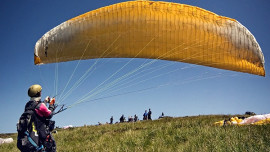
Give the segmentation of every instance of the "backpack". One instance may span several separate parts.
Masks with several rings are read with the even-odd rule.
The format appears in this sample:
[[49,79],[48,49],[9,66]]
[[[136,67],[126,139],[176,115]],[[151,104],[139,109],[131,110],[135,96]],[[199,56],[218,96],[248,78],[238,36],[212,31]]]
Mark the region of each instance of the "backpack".
[[39,103],[31,102],[31,101],[27,103],[27,104],[24,112],[19,119],[19,121],[17,124],[17,130],[18,134],[17,141],[17,147],[23,152],[39,151],[43,149],[43,146],[39,146],[39,138],[38,133],[36,127],[36,118],[35,109],[38,104]]

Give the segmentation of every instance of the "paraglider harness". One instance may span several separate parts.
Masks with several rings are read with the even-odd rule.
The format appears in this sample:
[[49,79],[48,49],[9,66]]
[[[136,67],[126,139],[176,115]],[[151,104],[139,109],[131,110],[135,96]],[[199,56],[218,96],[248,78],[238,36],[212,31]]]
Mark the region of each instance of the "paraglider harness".
[[[24,112],[21,116],[18,123],[17,124],[17,133],[18,131],[17,145],[18,149],[22,151],[22,152],[41,151],[48,151],[46,150],[53,151],[56,147],[56,145],[54,140],[51,134],[55,126],[55,121],[53,121],[49,119],[40,118],[38,119],[39,115],[36,115],[35,110],[39,103],[33,102],[28,106],[27,104]],[[44,122],[46,127],[43,133],[38,128],[40,121]],[[65,110],[64,105],[54,114],[55,114],[59,113]],[[46,137],[45,141],[42,140],[42,143],[39,138],[44,136],[45,133]],[[39,134],[41,133],[44,135]],[[55,108],[57,107],[56,105]]]
[[44,149],[43,145],[39,146],[39,138],[38,133],[36,129],[36,118],[35,109],[38,104],[38,103],[33,102],[33,104],[26,108],[24,112],[21,116],[17,125],[18,138],[17,139],[17,147],[22,151],[39,151],[43,149]]
[[45,151],[48,152],[48,151],[51,152],[55,152],[56,150],[56,144],[54,139],[51,133],[53,130],[55,126],[55,121],[47,120],[45,121],[47,121],[46,124],[46,135],[47,135],[45,140],[43,144],[44,144],[45,148]]
[[[55,121],[49,120],[42,120],[45,122],[46,128],[46,139],[43,144],[45,145],[38,146],[40,145],[39,138],[39,134],[37,126],[39,121],[37,119],[38,115],[36,115],[35,110],[39,103],[33,102],[31,103],[27,103],[31,105],[26,105],[24,113],[23,113],[19,119],[19,121],[17,124],[17,130],[18,134],[17,141],[17,145],[18,149],[24,152],[37,151],[42,151],[56,147],[55,141],[54,140],[51,134],[55,126]],[[57,114],[67,109],[68,108],[64,106],[66,105],[61,105],[59,110],[58,111],[53,113],[53,115]],[[59,105],[55,105],[55,110],[58,106]]]

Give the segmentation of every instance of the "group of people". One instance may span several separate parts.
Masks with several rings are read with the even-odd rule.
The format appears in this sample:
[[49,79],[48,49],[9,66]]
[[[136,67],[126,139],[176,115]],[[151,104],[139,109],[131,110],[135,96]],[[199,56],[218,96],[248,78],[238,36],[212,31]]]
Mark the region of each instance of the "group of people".
[[[137,115],[135,114],[133,118],[133,116],[129,116],[127,121],[126,120],[125,116],[124,115],[123,113],[119,119],[120,124],[121,123],[125,122],[135,122],[139,121],[139,119]],[[152,120],[151,116],[152,114],[152,112],[150,108],[149,109],[148,113],[146,109],[145,112],[143,115],[143,120]],[[109,125],[110,124],[113,124],[114,119],[113,116],[111,116],[110,121]],[[117,121],[116,123],[118,123]]]
[[[133,118],[133,116],[129,116],[127,122],[137,122],[139,120],[137,115],[135,114]],[[120,122],[121,123],[126,122],[126,117],[125,119],[124,115],[122,115],[119,120]],[[113,119],[112,118],[114,117],[111,117],[110,122],[110,124],[113,124]]]
[[145,112],[143,115],[143,120],[152,120],[151,116],[152,114],[152,112],[150,108],[149,109],[148,113],[146,109]]

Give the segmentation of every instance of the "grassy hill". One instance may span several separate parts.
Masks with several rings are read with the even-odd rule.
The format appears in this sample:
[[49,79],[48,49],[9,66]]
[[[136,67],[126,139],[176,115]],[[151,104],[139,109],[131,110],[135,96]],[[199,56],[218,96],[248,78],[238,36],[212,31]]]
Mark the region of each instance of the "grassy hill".
[[[213,123],[226,118],[230,118],[230,116],[216,115],[211,115],[207,116],[197,116],[173,118],[166,118],[150,121],[144,121],[133,123],[125,123],[109,125],[109,124],[98,126],[87,126],[74,128],[66,130],[59,130],[57,134],[54,134],[57,144],[57,148],[59,152],[105,151],[135,151],[142,152],[153,151],[157,152],[178,151],[201,151],[199,152],[208,151],[238,151],[242,152],[247,151],[256,151],[260,152],[265,151],[270,151],[270,125],[254,126],[255,125],[243,126],[214,126]],[[0,151],[6,152],[17,151],[16,147],[16,141],[15,143],[0,145]],[[16,140],[16,134],[12,134],[12,138]]]

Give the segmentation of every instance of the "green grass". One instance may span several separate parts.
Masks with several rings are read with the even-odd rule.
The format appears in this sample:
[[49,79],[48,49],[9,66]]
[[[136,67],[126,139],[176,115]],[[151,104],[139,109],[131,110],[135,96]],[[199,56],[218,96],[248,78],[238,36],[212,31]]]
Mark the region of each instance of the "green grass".
[[[254,126],[255,125],[243,126],[228,126],[222,127],[212,125],[215,122],[231,116],[215,115],[210,115],[208,116],[196,116],[190,117],[168,118],[151,121],[144,121],[133,123],[125,123],[109,125],[79,127],[67,130],[59,130],[58,134],[54,134],[57,144],[58,151],[62,152],[103,151],[130,151],[145,152],[152,151],[156,152],[179,151],[198,151],[202,152],[207,151],[212,151],[219,152],[228,151],[251,152],[256,151],[260,152],[265,151],[270,151],[270,125]],[[16,148],[16,142],[9,144],[0,145],[0,151],[18,151]],[[16,133],[11,136],[16,140]]]

